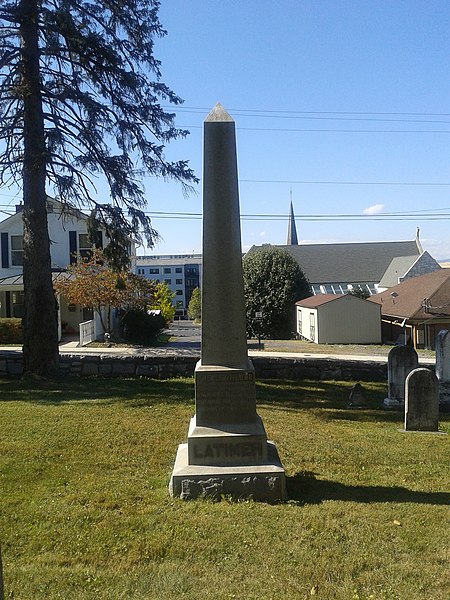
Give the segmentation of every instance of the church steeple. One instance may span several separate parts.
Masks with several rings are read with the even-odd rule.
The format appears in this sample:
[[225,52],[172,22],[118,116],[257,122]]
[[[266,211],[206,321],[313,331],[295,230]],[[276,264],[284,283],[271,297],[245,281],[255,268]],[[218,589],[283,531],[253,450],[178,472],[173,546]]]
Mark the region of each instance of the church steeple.
[[287,245],[298,245],[298,240],[296,227],[294,213],[293,205],[291,200],[290,207],[290,211],[288,227],[287,241]]

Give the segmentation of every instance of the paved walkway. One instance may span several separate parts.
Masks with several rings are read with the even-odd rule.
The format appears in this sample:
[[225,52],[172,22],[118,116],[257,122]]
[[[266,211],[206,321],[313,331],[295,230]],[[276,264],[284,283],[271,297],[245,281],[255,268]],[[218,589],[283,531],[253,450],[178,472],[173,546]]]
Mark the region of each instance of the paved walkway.
[[[176,321],[164,332],[171,336],[172,341],[161,347],[126,347],[113,345],[109,347],[79,347],[77,338],[60,343],[60,353],[65,354],[98,355],[110,354],[115,355],[124,355],[171,356],[175,355],[184,356],[200,356],[201,338],[201,328],[190,321]],[[309,352],[296,352],[266,351],[249,348],[249,357],[276,357],[298,359],[319,359],[352,360],[362,362],[368,362],[387,363],[387,356],[373,355],[339,354],[329,354]],[[6,346],[0,348],[0,352],[21,352],[21,346]],[[434,364],[435,357],[425,358],[419,357],[419,364]]]
[[[113,346],[109,348],[105,347],[78,347],[78,342],[74,341],[60,343],[60,354],[66,354],[95,355],[123,355],[127,356],[134,355],[161,356],[196,356],[200,357],[200,343],[189,342],[185,343],[177,340],[162,347],[129,347]],[[308,353],[278,352],[271,352],[260,350],[249,349],[249,357],[275,357],[297,359],[322,359],[345,360],[352,360],[360,362],[366,362],[387,363],[387,356],[370,355]],[[21,346],[5,346],[0,348],[0,352],[22,352]],[[434,364],[435,360],[434,357],[426,358],[419,357],[419,364]]]

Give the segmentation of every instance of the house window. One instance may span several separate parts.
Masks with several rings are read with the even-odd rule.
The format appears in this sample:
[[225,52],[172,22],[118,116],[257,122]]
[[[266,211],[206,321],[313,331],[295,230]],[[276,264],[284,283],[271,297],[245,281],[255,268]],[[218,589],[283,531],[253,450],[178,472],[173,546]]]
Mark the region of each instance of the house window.
[[[340,293],[346,294],[349,292],[348,285],[349,284],[343,283],[339,283],[341,284],[337,284],[339,288],[341,291]],[[335,288],[336,290],[336,285]]]
[[159,268],[150,268],[149,271],[150,274],[159,274]]
[[179,309],[183,308],[183,301],[181,300],[177,300],[176,303],[176,308]]
[[175,272],[178,273],[182,273],[182,268],[180,267],[176,267]]
[[164,274],[169,274],[171,273],[171,269],[170,267],[166,267],[165,269],[164,267]]
[[24,314],[24,292],[18,291],[12,293],[12,316],[18,318],[22,318]]
[[176,291],[176,295],[183,295],[183,290],[177,289]]
[[90,242],[88,234],[79,234],[78,237],[78,246],[79,254],[84,258],[88,258],[91,256],[92,250],[92,243]]
[[176,284],[178,285],[182,285],[182,279],[176,279]]
[[171,285],[172,281],[171,279],[165,279],[164,281],[167,285]]
[[11,235],[11,266],[23,266],[23,235]]
[[312,285],[312,290],[314,295],[322,294],[320,285]]

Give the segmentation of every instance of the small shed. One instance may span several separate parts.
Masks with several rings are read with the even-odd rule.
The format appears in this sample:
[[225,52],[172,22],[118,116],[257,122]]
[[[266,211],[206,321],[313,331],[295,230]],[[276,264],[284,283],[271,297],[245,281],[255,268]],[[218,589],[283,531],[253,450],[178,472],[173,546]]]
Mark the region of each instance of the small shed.
[[303,338],[319,344],[372,344],[381,343],[381,314],[380,307],[374,311],[374,303],[368,301],[349,294],[322,294],[309,297],[296,303],[297,333]]

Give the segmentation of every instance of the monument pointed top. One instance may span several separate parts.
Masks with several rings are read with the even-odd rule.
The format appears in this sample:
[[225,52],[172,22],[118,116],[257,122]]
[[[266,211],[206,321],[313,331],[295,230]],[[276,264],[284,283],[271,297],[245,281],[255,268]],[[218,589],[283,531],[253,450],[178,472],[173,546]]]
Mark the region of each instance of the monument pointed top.
[[232,118],[220,103],[218,102],[211,111],[206,118],[204,122],[234,122],[233,118]]

